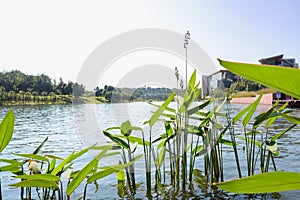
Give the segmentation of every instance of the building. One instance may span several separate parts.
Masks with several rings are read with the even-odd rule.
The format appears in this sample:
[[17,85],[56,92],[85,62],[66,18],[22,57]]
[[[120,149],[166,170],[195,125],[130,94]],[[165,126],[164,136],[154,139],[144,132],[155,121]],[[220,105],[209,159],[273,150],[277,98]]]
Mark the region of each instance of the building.
[[220,70],[208,76],[202,76],[202,96],[204,96],[211,95],[214,90],[218,88],[225,90],[226,88],[230,88],[231,85],[239,79],[239,77],[228,70]]
[[[280,55],[279,55],[267,58],[263,58],[258,61],[262,64],[269,65],[283,66],[286,67],[295,68],[299,68],[298,63],[296,63],[296,59],[294,58],[283,58],[284,55],[282,54]],[[277,92],[273,94],[273,100],[278,100],[276,99],[283,100],[289,100],[294,99],[294,98],[290,96],[280,92]]]
[[295,68],[299,68],[298,63],[296,63],[296,59],[294,58],[283,58],[284,55],[282,54],[280,55],[267,58],[263,58],[258,61],[262,64],[269,65],[274,65],[288,67]]
[[[202,97],[209,96],[218,88],[223,90],[223,92],[226,88],[230,88],[232,84],[241,80],[246,80],[241,77],[234,74],[227,70],[220,70],[208,76],[202,76]],[[283,58],[284,56],[283,54],[275,56],[261,59],[258,61],[262,64],[269,65],[274,65],[295,68],[299,68],[298,63],[296,63],[296,59],[294,58]],[[289,96],[279,92],[273,94],[273,100],[279,99],[282,100],[286,100],[293,99],[293,98]],[[253,84],[249,85],[249,81],[246,83],[248,83],[247,87],[241,90],[241,91],[245,90],[248,91],[248,86],[253,86],[251,90],[249,87],[249,91],[254,91],[258,89],[253,89],[256,83],[253,82]]]

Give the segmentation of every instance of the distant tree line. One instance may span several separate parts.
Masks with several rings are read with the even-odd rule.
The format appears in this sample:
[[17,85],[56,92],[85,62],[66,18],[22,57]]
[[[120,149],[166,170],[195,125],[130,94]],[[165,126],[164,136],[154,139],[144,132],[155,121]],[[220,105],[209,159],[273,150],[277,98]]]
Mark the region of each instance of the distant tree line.
[[240,80],[236,82],[231,85],[231,90],[236,91],[256,91],[260,90],[267,87],[265,87],[265,86],[249,80],[245,79],[240,79]]
[[18,70],[8,71],[0,72],[0,102],[4,103],[17,101],[26,103],[31,101],[36,102],[56,102],[59,100],[64,100],[64,97],[61,97],[61,95],[73,95],[76,97],[78,97],[84,93],[85,88],[82,84],[74,83],[70,81],[67,83],[63,82],[61,77],[58,83],[57,83],[48,76],[44,74],[38,75],[27,75]]
[[116,88],[112,86],[105,85],[104,88],[95,87],[95,96],[99,97],[103,97],[109,102],[115,103],[116,102],[122,102],[141,101],[162,101],[167,99],[169,95],[173,92],[173,90],[166,88],[153,88],[149,87],[133,88]]

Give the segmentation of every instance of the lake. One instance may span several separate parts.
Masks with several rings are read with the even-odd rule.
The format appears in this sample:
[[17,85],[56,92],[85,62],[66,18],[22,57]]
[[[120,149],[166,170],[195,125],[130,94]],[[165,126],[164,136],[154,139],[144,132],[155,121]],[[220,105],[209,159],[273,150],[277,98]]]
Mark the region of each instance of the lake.
[[[102,134],[102,130],[114,126],[118,126],[123,122],[129,119],[133,125],[148,128],[142,123],[150,118],[152,112],[155,111],[155,107],[143,102],[137,102],[135,103],[105,104],[57,105],[23,106],[0,107],[0,117],[2,118],[9,109],[13,109],[16,117],[15,129],[13,137],[10,143],[2,153],[1,158],[18,158],[11,153],[32,153],[43,140],[47,137],[49,138],[47,142],[40,153],[43,154],[52,154],[66,158],[73,150],[80,150],[97,142],[100,145],[105,144],[110,141]],[[299,137],[300,133],[300,128],[297,126],[278,140],[279,156],[275,159],[278,170],[300,172],[300,141]],[[89,187],[88,198],[95,199],[106,199],[119,198],[117,192],[117,182],[115,174],[99,181],[99,189],[97,193],[94,193],[94,186]],[[16,182],[10,173],[1,173],[2,189],[4,199],[19,199],[19,189],[10,188],[8,185]],[[234,162],[234,157],[232,151],[228,149],[224,154],[224,171],[226,180],[237,178],[237,174]],[[136,198],[143,199],[145,195],[145,180],[143,158],[136,162],[136,179],[140,186],[137,192]],[[288,192],[283,192],[276,196],[268,196],[269,199],[297,199],[300,195],[300,191],[292,191]],[[290,125],[284,120],[278,120],[270,131],[272,133],[276,132],[278,133]],[[75,163],[74,168],[83,166],[96,155],[91,151]],[[120,158],[116,157],[111,157],[104,160],[99,164],[106,165],[118,164]],[[232,116],[246,106],[244,105],[230,105]],[[194,198],[201,198],[208,197],[201,193],[201,189],[197,189],[197,185],[195,185]],[[158,125],[153,131],[155,137],[164,132],[163,126]],[[228,195],[226,199],[243,199],[248,197],[241,195]],[[75,192],[72,198],[76,199],[81,195],[83,190],[79,188]],[[196,164],[196,168],[203,169],[202,157],[200,157]],[[242,147],[239,147],[240,151],[241,162],[245,162]],[[269,108],[265,106],[259,106],[258,111],[264,111]],[[294,114],[300,116],[300,110],[294,110]],[[241,127],[236,127],[237,134],[241,130]],[[137,155],[143,152],[139,147]]]

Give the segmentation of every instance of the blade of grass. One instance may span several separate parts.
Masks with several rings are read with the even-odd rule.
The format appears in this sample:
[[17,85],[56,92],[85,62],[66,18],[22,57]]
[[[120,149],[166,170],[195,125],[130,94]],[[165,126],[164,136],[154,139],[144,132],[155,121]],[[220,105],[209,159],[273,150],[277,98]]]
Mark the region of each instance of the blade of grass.
[[155,112],[152,116],[149,121],[149,126],[152,127],[167,107],[168,105],[173,99],[175,95],[175,93],[172,93],[168,98]]
[[107,150],[103,150],[103,151],[99,153],[96,157],[83,168],[78,172],[78,173],[68,185],[66,191],[67,195],[71,195],[71,194],[81,183],[88,175],[93,169],[93,168],[97,166],[100,159],[106,154]]
[[29,187],[27,188],[36,187],[40,187],[44,188],[57,187],[57,185],[56,181],[45,180],[37,179],[30,179],[28,180],[23,180],[23,181],[8,185],[14,187]]
[[37,147],[33,153],[34,154],[38,154],[38,153],[40,150],[44,145],[48,139],[48,137],[46,137],[42,143]]
[[230,192],[239,193],[255,194],[262,193],[280,192],[284,191],[293,190],[300,190],[300,173],[290,172],[283,172],[271,172],[259,174],[239,179],[221,183],[213,183],[217,186],[222,189]]
[[12,110],[11,110],[7,112],[7,113],[3,119],[0,125],[0,153],[1,153],[10,141],[12,137],[14,129],[14,127],[15,119],[14,114]]

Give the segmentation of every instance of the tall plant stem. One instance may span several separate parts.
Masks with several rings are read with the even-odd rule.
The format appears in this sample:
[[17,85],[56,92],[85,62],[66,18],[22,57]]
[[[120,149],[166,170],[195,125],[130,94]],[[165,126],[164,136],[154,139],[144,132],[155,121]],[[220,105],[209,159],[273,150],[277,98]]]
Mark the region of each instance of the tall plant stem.
[[142,132],[143,145],[144,155],[145,163],[146,175],[146,179],[147,181],[146,181],[148,185],[148,179],[147,173],[148,167],[148,148],[146,147],[145,140],[145,136],[143,130]]
[[61,192],[59,192],[60,194],[60,199],[63,200],[63,185],[61,180],[60,183],[61,187],[57,190]]
[[244,125],[244,133],[246,146],[245,151],[246,149],[246,154],[247,166],[248,176],[252,175],[251,174],[250,171],[251,173],[251,167],[249,166],[251,166],[249,158],[249,150],[248,143],[249,145],[248,138],[246,130],[246,128]]
[[[131,181],[133,192],[134,194],[136,190],[135,178],[134,167],[134,165],[131,165],[130,167],[129,165],[129,170]],[[130,163],[134,158],[134,156],[131,152],[130,144],[129,139],[127,136],[127,142],[129,147],[128,152],[128,157]]]
[[186,52],[185,59],[186,57],[185,62],[185,70],[186,74],[185,72],[186,78],[185,76],[186,80],[186,87],[187,89],[188,77],[188,66],[187,68],[188,64],[188,61],[187,56],[188,50],[186,49],[188,49],[186,45],[186,47],[185,50],[186,48],[185,54]]
[[273,154],[271,152],[271,157],[274,169],[274,171],[278,171],[277,170],[274,158]]
[[[127,166],[125,169],[127,180],[128,186],[130,189],[132,193],[132,188],[131,181],[128,168]],[[127,162],[126,155],[123,147],[122,149],[122,156],[124,164],[128,163]]]
[[254,128],[252,131],[251,138],[252,136],[252,141],[254,142],[251,142],[251,153],[250,151],[252,160],[251,167],[251,175],[254,175],[255,171],[255,165],[256,161],[255,156],[255,150],[256,134],[255,135],[256,131]]
[[147,188],[147,192],[150,192],[151,195],[151,167],[152,151],[152,127],[150,127],[150,129],[149,133],[150,133],[149,139],[150,147],[149,145],[148,160],[148,168],[146,172],[146,176]]
[[[173,159],[173,155],[175,152],[175,150],[173,154],[172,149],[170,142],[168,133],[166,130],[166,134],[168,139],[167,141],[169,152],[170,167],[171,175],[171,185],[173,185],[174,181],[174,168],[173,163],[174,163]],[[165,181],[165,161],[164,163],[164,183]]]
[[218,153],[219,166],[220,174],[220,181],[222,182],[224,181],[223,166],[223,148],[222,144],[218,145],[220,144],[217,145]]
[[230,111],[229,113],[228,103],[226,104],[227,106],[227,122],[229,125],[229,130],[231,141],[233,145],[233,148],[235,159],[236,164],[239,178],[242,178],[242,176],[239,160],[236,144],[237,144],[235,138],[234,128],[231,122]]
[[187,177],[187,141],[188,127],[187,112],[185,112],[184,119],[185,123],[184,124],[184,131],[183,144],[182,148],[183,146],[182,152],[183,150],[183,154],[182,171],[182,188],[185,192],[186,181]]

